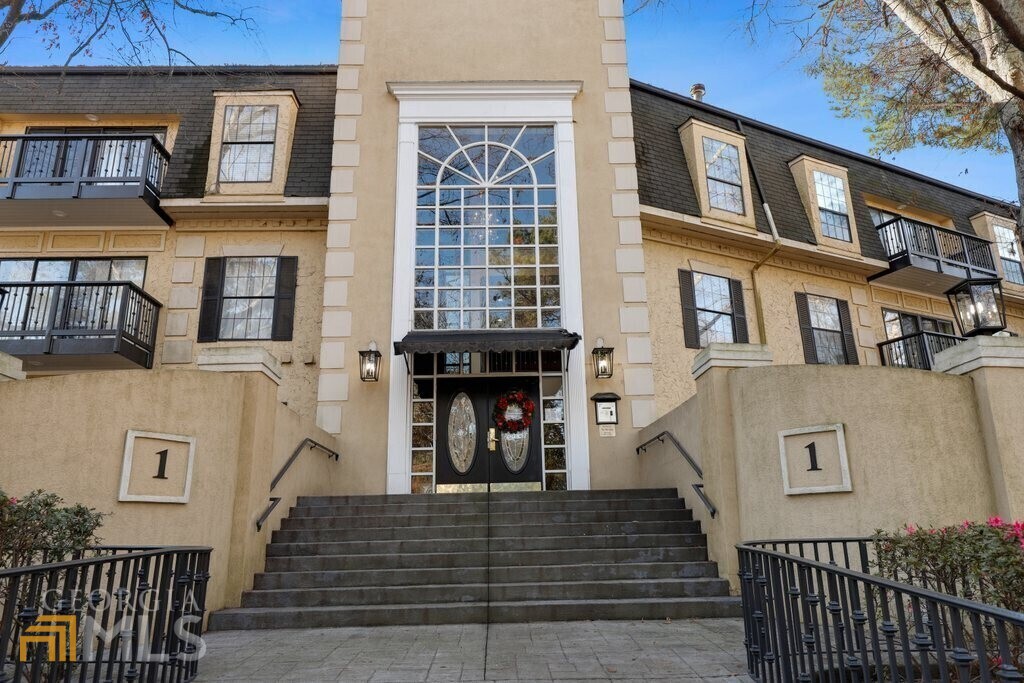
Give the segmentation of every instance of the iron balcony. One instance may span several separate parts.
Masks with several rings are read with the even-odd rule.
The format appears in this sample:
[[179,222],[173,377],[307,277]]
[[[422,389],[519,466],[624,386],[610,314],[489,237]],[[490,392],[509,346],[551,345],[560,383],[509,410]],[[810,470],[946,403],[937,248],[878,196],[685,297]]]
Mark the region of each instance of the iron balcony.
[[926,370],[932,370],[934,365],[934,357],[938,353],[965,341],[963,337],[934,332],[923,331],[907,335],[880,343],[878,345],[883,365],[887,366]]
[[23,359],[27,373],[140,368],[152,368],[161,303],[131,282],[33,282],[29,283],[0,283],[0,351]]
[[900,217],[877,226],[878,234],[890,265],[887,270],[868,279],[877,283],[941,296],[949,289],[965,279],[976,278],[986,279],[998,277],[991,243],[979,237]]
[[172,223],[160,206],[160,194],[171,156],[155,136],[142,134],[106,135],[48,134],[0,135],[0,227],[39,228],[100,226],[105,227],[127,226],[165,228]]

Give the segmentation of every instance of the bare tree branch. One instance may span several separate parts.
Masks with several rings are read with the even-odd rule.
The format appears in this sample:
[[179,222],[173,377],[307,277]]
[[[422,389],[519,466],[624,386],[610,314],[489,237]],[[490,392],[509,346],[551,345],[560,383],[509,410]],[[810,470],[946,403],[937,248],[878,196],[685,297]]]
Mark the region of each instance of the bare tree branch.
[[974,0],[985,9],[992,18],[995,23],[1004,33],[1008,41],[1018,50],[1024,52],[1024,26],[1019,25],[1013,18],[999,0]]
[[946,0],[935,0],[945,18],[951,30],[964,49],[970,56],[971,61],[975,68],[996,84],[1007,93],[1016,98],[1024,99],[1024,91],[1003,78],[999,74],[989,67],[981,53],[967,37],[956,21],[948,5]]

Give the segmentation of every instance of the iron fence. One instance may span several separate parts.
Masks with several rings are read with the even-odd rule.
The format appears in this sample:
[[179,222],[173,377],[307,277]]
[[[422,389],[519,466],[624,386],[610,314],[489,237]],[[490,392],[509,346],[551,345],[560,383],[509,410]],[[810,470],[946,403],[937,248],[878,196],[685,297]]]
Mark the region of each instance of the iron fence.
[[922,331],[879,343],[878,346],[883,364],[887,366],[929,370],[933,368],[935,355],[964,341],[962,337],[941,333]]
[[873,539],[809,539],[749,542],[738,546],[745,638],[750,675],[757,681],[960,681],[1024,681],[1024,615],[930,589],[922,578],[907,574],[889,578],[870,574],[876,555]]
[[194,680],[205,648],[201,639],[211,548],[189,547],[145,548],[103,547],[78,557],[58,562],[0,570],[0,683],[27,682],[143,681],[182,682]]
[[938,272],[958,271],[965,270],[973,277],[996,277],[996,269],[991,243],[983,239],[970,235],[905,218],[899,217],[877,226],[879,237],[890,261],[908,257],[916,257],[932,263]]

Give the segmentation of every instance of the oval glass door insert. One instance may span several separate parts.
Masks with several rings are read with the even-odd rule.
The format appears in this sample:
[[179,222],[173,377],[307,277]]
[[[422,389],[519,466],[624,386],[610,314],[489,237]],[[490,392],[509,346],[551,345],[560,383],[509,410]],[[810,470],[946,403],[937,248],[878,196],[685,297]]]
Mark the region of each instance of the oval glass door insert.
[[448,448],[449,458],[456,472],[463,475],[469,472],[475,459],[477,440],[477,420],[471,399],[465,392],[461,392],[452,399],[448,423]]

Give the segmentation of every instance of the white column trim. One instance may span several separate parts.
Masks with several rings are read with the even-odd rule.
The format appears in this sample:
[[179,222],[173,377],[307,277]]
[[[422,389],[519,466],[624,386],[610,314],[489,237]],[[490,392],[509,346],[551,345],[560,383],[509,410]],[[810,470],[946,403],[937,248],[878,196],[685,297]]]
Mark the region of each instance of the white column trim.
[[[493,83],[389,83],[389,90],[399,101],[397,184],[391,342],[402,339],[412,328],[412,296],[414,273],[415,180],[417,164],[417,126],[429,123],[546,123],[555,125],[559,205],[563,325],[571,331],[583,334],[583,311],[579,223],[572,102],[582,87],[580,82],[501,82]],[[390,355],[387,494],[411,492],[411,381],[403,358]],[[569,355],[565,396],[568,482],[569,489],[590,489],[588,402],[586,394],[585,341]]]

